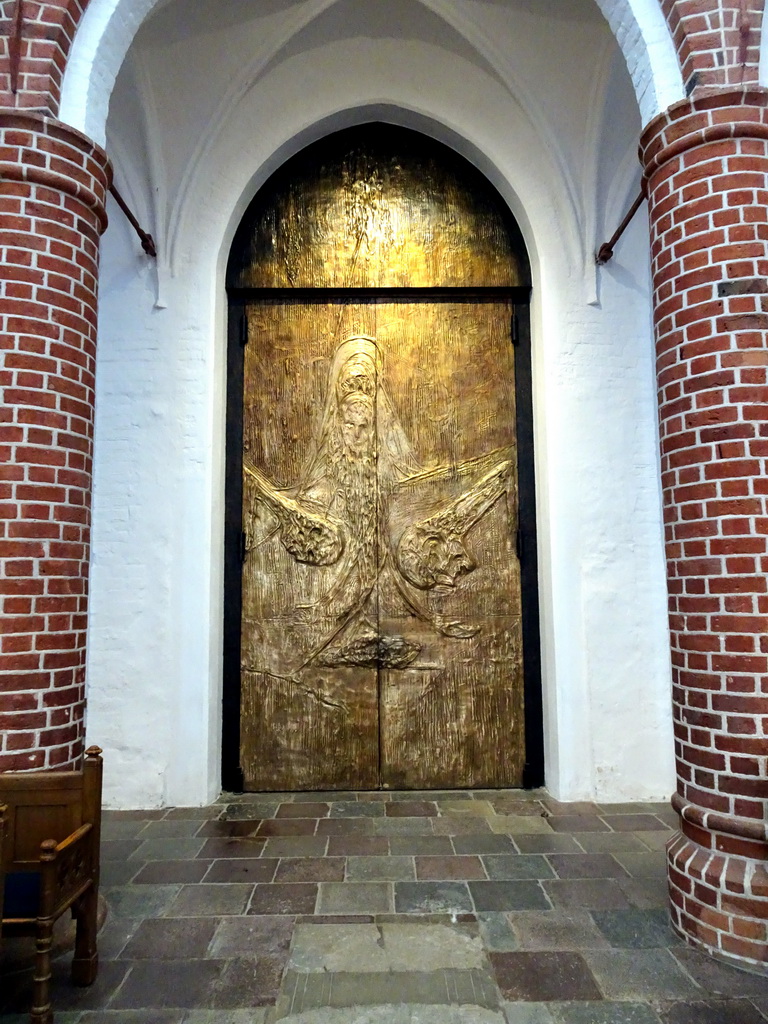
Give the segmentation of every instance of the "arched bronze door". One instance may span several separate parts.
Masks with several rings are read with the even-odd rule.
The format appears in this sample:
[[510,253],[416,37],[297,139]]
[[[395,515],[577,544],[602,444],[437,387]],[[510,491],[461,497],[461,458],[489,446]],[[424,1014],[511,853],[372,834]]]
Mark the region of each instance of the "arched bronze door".
[[234,244],[228,277],[233,344],[230,356],[230,391],[241,404],[230,439],[229,521],[241,529],[239,593],[227,630],[230,665],[239,660],[239,762],[245,790],[489,787],[521,785],[525,760],[523,624],[518,522],[518,445],[513,337],[516,309],[527,297],[527,270],[520,238],[493,189],[466,161],[418,134],[378,124],[338,133],[299,155],[269,181],[247,213]]

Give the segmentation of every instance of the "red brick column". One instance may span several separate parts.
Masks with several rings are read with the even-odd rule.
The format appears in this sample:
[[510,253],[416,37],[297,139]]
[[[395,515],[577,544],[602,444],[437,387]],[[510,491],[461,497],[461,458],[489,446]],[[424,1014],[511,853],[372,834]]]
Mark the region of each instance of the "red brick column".
[[83,742],[85,647],[87,612],[98,246],[106,222],[104,207],[110,172],[106,155],[85,136],[54,120],[31,113],[0,112],[0,258],[3,267],[0,285],[0,589],[3,627],[0,649],[0,770],[73,766],[81,756]]
[[768,116],[765,91],[754,89],[680,102],[650,124],[641,138],[641,155],[647,172],[651,227],[664,512],[668,576],[678,791],[673,803],[680,816],[680,832],[667,847],[673,924],[688,941],[723,956],[756,965],[768,964],[768,821],[765,802],[768,797],[768,383]]

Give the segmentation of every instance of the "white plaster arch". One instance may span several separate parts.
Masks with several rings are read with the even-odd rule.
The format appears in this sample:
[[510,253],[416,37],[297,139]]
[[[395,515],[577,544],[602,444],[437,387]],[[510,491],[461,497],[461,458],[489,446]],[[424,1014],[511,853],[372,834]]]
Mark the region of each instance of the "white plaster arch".
[[[60,113],[61,119],[103,144],[110,96],[118,72],[134,37],[144,21],[165,0],[91,0],[77,30],[64,77]],[[657,0],[595,0],[608,23],[624,56],[644,124],[684,95],[681,72],[669,31]],[[307,0],[289,19],[288,32],[294,32],[333,4],[336,0]],[[446,16],[448,6],[438,0],[421,0],[428,6]]]
[[[666,675],[666,637],[656,460],[655,397],[648,316],[647,239],[638,229],[626,233],[625,253],[606,274],[602,309],[585,306],[579,267],[573,256],[574,215],[555,160],[504,82],[478,66],[457,70],[433,50],[376,42],[382,68],[361,75],[369,43],[344,38],[274,65],[238,104],[187,176],[186,150],[178,157],[179,215],[173,217],[175,272],[168,275],[165,308],[153,307],[153,264],[141,257],[123,219],[114,217],[102,245],[90,654],[89,730],[113,751],[106,799],[124,805],[203,802],[217,796],[219,780],[222,591],[221,580],[225,327],[224,270],[233,233],[251,197],[276,166],[314,139],[361,120],[387,119],[432,135],[468,157],[494,183],[518,219],[531,255],[535,286],[534,359],[538,503],[541,547],[542,617],[548,785],[562,798],[637,799],[664,796],[672,750]],[[634,117],[621,139],[637,130],[632,93],[624,77],[626,107]],[[147,91],[149,69],[126,87]],[[331,73],[340,64],[351,71],[346,85]],[[150,132],[161,139],[172,123],[168,117]],[[615,601],[629,578],[632,601]],[[611,740],[618,732],[628,737],[619,754]],[[638,716],[639,682],[650,676]],[[127,114],[128,127],[140,132],[140,118]],[[657,753],[653,770],[646,767],[649,746]]]

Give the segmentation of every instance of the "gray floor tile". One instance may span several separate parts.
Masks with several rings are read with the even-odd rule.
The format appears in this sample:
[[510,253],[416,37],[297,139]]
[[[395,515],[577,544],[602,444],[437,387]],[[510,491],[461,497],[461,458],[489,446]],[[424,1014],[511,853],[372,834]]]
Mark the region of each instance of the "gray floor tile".
[[664,856],[656,852],[634,853],[616,852],[616,859],[632,877],[648,877],[666,880],[667,870]]
[[192,837],[179,837],[175,838],[154,838],[143,841],[131,855],[131,859],[143,860],[147,861],[156,860],[168,861],[185,859],[197,857],[203,847],[205,840]]
[[390,882],[347,882],[343,883],[321,883],[317,910],[318,914],[365,914],[392,913],[393,906],[392,886]]
[[266,1024],[269,1008],[250,1007],[246,1009],[232,1009],[224,1010],[198,1009],[185,1012],[183,1019],[183,1024]]
[[468,886],[477,912],[486,911],[539,910],[551,910],[551,904],[537,881],[469,881]]
[[390,854],[397,856],[435,856],[452,855],[455,851],[449,836],[431,836],[393,836],[389,838]]
[[200,827],[200,819],[166,818],[161,820],[147,822],[138,836],[142,841],[161,838],[192,838]]
[[189,917],[234,915],[243,913],[254,890],[254,885],[232,883],[230,884],[201,884],[184,886],[167,909],[166,916],[173,917]]
[[502,1006],[507,1024],[556,1024],[549,1007],[553,1004],[539,1002],[504,1002]]
[[652,1007],[646,1003],[618,1002],[585,1002],[583,1003],[554,1003],[549,1005],[557,1024],[660,1024],[660,1019]]
[[536,835],[515,835],[515,844],[521,853],[547,854],[552,853],[582,853],[582,849],[573,836],[559,833]]
[[700,991],[667,950],[647,949],[587,951],[583,954],[599,983],[605,998],[620,1000],[645,1000],[650,998],[687,999],[696,995]]
[[672,951],[676,960],[707,993],[729,996],[755,996],[768,998],[768,976],[749,972],[716,960],[701,951],[682,945]]
[[706,1000],[698,999],[682,1002],[662,1003],[659,1009],[659,1015],[663,1024],[764,1024],[765,1019],[748,999]]
[[669,915],[666,909],[656,909],[644,910],[632,908],[625,910],[592,910],[592,916],[598,928],[612,946],[618,948],[662,948],[680,945],[681,941],[673,931],[669,922]]
[[369,857],[352,857],[347,858],[346,879],[352,881],[389,880],[390,881],[414,879],[414,858],[405,856]]
[[619,887],[631,905],[642,909],[667,908],[669,904],[668,885],[666,879],[658,878],[626,878],[618,880]]
[[203,918],[187,918],[175,919],[166,918],[145,920],[141,923],[122,951],[122,959],[181,960],[205,957],[218,923],[216,920]]
[[635,833],[579,833],[576,842],[587,853],[648,853],[648,847]]
[[519,941],[510,923],[509,916],[502,912],[484,912],[477,915],[481,938],[484,946],[487,950],[501,952],[513,951],[519,948]]
[[554,878],[554,873],[550,865],[544,856],[531,854],[527,855],[520,854],[516,855],[493,855],[482,857],[489,879],[496,880],[533,879]]
[[472,913],[473,906],[466,883],[450,881],[425,881],[421,882],[395,882],[395,910],[399,913],[429,914],[438,913]]
[[[186,1018],[186,1011],[182,1009],[154,1009],[152,1010],[106,1010],[86,1011],[79,1017],[78,1024],[181,1024]],[[66,1017],[57,1013],[55,1017],[56,1024],[60,1024],[60,1017],[63,1023]]]
[[610,853],[591,853],[589,854],[549,854],[548,860],[560,878],[569,879],[584,879],[588,878],[601,879],[626,877],[628,873]]
[[223,971],[226,961],[210,960],[176,961],[141,961],[134,964],[123,984],[113,999],[110,1008],[125,1009],[164,1008],[168,1007],[183,1008],[208,1007],[212,1006],[214,984]]
[[180,885],[143,885],[115,887],[104,891],[111,915],[121,918],[143,919],[162,915],[181,889]]
[[487,833],[478,835],[456,835],[451,838],[453,849],[457,855],[509,855],[518,853],[516,843],[507,835]]
[[596,926],[588,911],[581,909],[571,910],[555,910],[544,912],[527,912],[510,913],[508,917],[511,925],[519,941],[519,947],[523,950],[549,950],[576,951],[588,949],[609,949],[609,943]]
[[622,909],[630,906],[629,900],[615,879],[556,879],[554,880],[544,880],[541,884],[554,906],[567,908],[582,907],[589,909]]

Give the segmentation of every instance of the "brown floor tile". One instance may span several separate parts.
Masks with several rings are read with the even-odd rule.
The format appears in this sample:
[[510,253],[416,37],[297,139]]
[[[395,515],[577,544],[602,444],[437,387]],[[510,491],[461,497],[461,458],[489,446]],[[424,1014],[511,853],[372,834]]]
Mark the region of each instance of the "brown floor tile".
[[594,854],[550,854],[547,859],[561,879],[608,878],[627,877],[629,873],[609,854],[598,853]]
[[332,818],[320,819],[317,823],[317,835],[326,837],[356,835],[372,835],[371,819],[365,818]]
[[436,803],[427,801],[394,801],[386,804],[386,816],[391,817],[436,817],[438,813]]
[[321,857],[325,855],[328,841],[324,836],[308,836],[304,837],[293,837],[269,838],[263,854],[268,857]]
[[490,802],[497,814],[508,815],[541,815],[543,812],[543,805],[538,801],[533,801],[521,800],[517,795],[509,794],[489,797]]
[[538,879],[554,878],[554,873],[547,860],[542,854],[512,854],[510,855],[490,855],[483,857],[483,862],[488,878],[492,880]]
[[608,825],[596,815],[574,815],[564,814],[562,815],[553,815],[547,819],[550,826],[554,831],[560,833],[605,832],[610,830]]
[[260,956],[235,959],[226,962],[223,970],[213,985],[211,992],[211,1006],[223,1009],[274,1005],[277,999],[285,966],[285,960]]
[[374,801],[348,801],[338,800],[331,803],[330,816],[333,818],[356,818],[383,817],[385,814],[385,806],[383,803]]
[[227,859],[244,857],[253,858],[259,857],[264,849],[266,841],[264,837],[252,837],[240,839],[210,838],[205,841],[198,855],[198,859]]
[[248,914],[261,915],[281,915],[310,914],[314,912],[317,899],[318,884],[312,883],[273,884],[257,885],[248,910]]
[[204,821],[196,833],[196,837],[205,837],[240,838],[253,836],[261,823],[261,819],[255,820],[238,820],[234,821],[224,820]]
[[300,836],[310,836],[315,834],[318,822],[316,818],[284,818],[263,820],[257,829],[256,836],[275,837]]
[[[395,839],[388,840],[387,837],[381,837],[349,835],[345,836],[333,836],[328,839],[327,856],[380,856],[387,855],[390,851],[390,845]],[[393,849],[393,853],[400,852]]]
[[622,909],[630,906],[629,901],[615,879],[556,879],[542,881],[544,889],[555,907],[570,908],[582,907],[589,909]]
[[263,883],[272,881],[278,864],[277,858],[244,858],[220,859],[213,862],[204,880],[207,883],[219,883],[238,882]]
[[276,818],[321,818],[328,816],[330,804],[326,803],[313,803],[292,802],[280,804],[276,813]]
[[204,957],[218,925],[218,921],[214,919],[198,918],[166,918],[143,920],[122,951],[121,959],[182,960]]
[[417,856],[415,860],[417,880],[430,880],[451,879],[460,880],[483,879],[487,877],[481,862],[477,856],[445,856],[441,857],[423,856]]
[[528,1001],[532,1002],[602,1000],[602,995],[586,962],[577,952],[502,952],[489,954],[497,982],[505,999],[513,1001]]
[[194,860],[152,861],[144,865],[133,880],[134,884],[139,883],[145,884],[186,883],[200,882],[210,866],[210,861],[196,859]]
[[293,917],[288,916],[249,916],[224,918],[219,924],[210,947],[210,953],[213,958],[221,958],[262,955],[275,959],[287,960],[294,927]]
[[280,861],[274,881],[279,883],[302,882],[326,882],[343,881],[345,873],[345,857],[325,857],[323,858],[287,858]]

